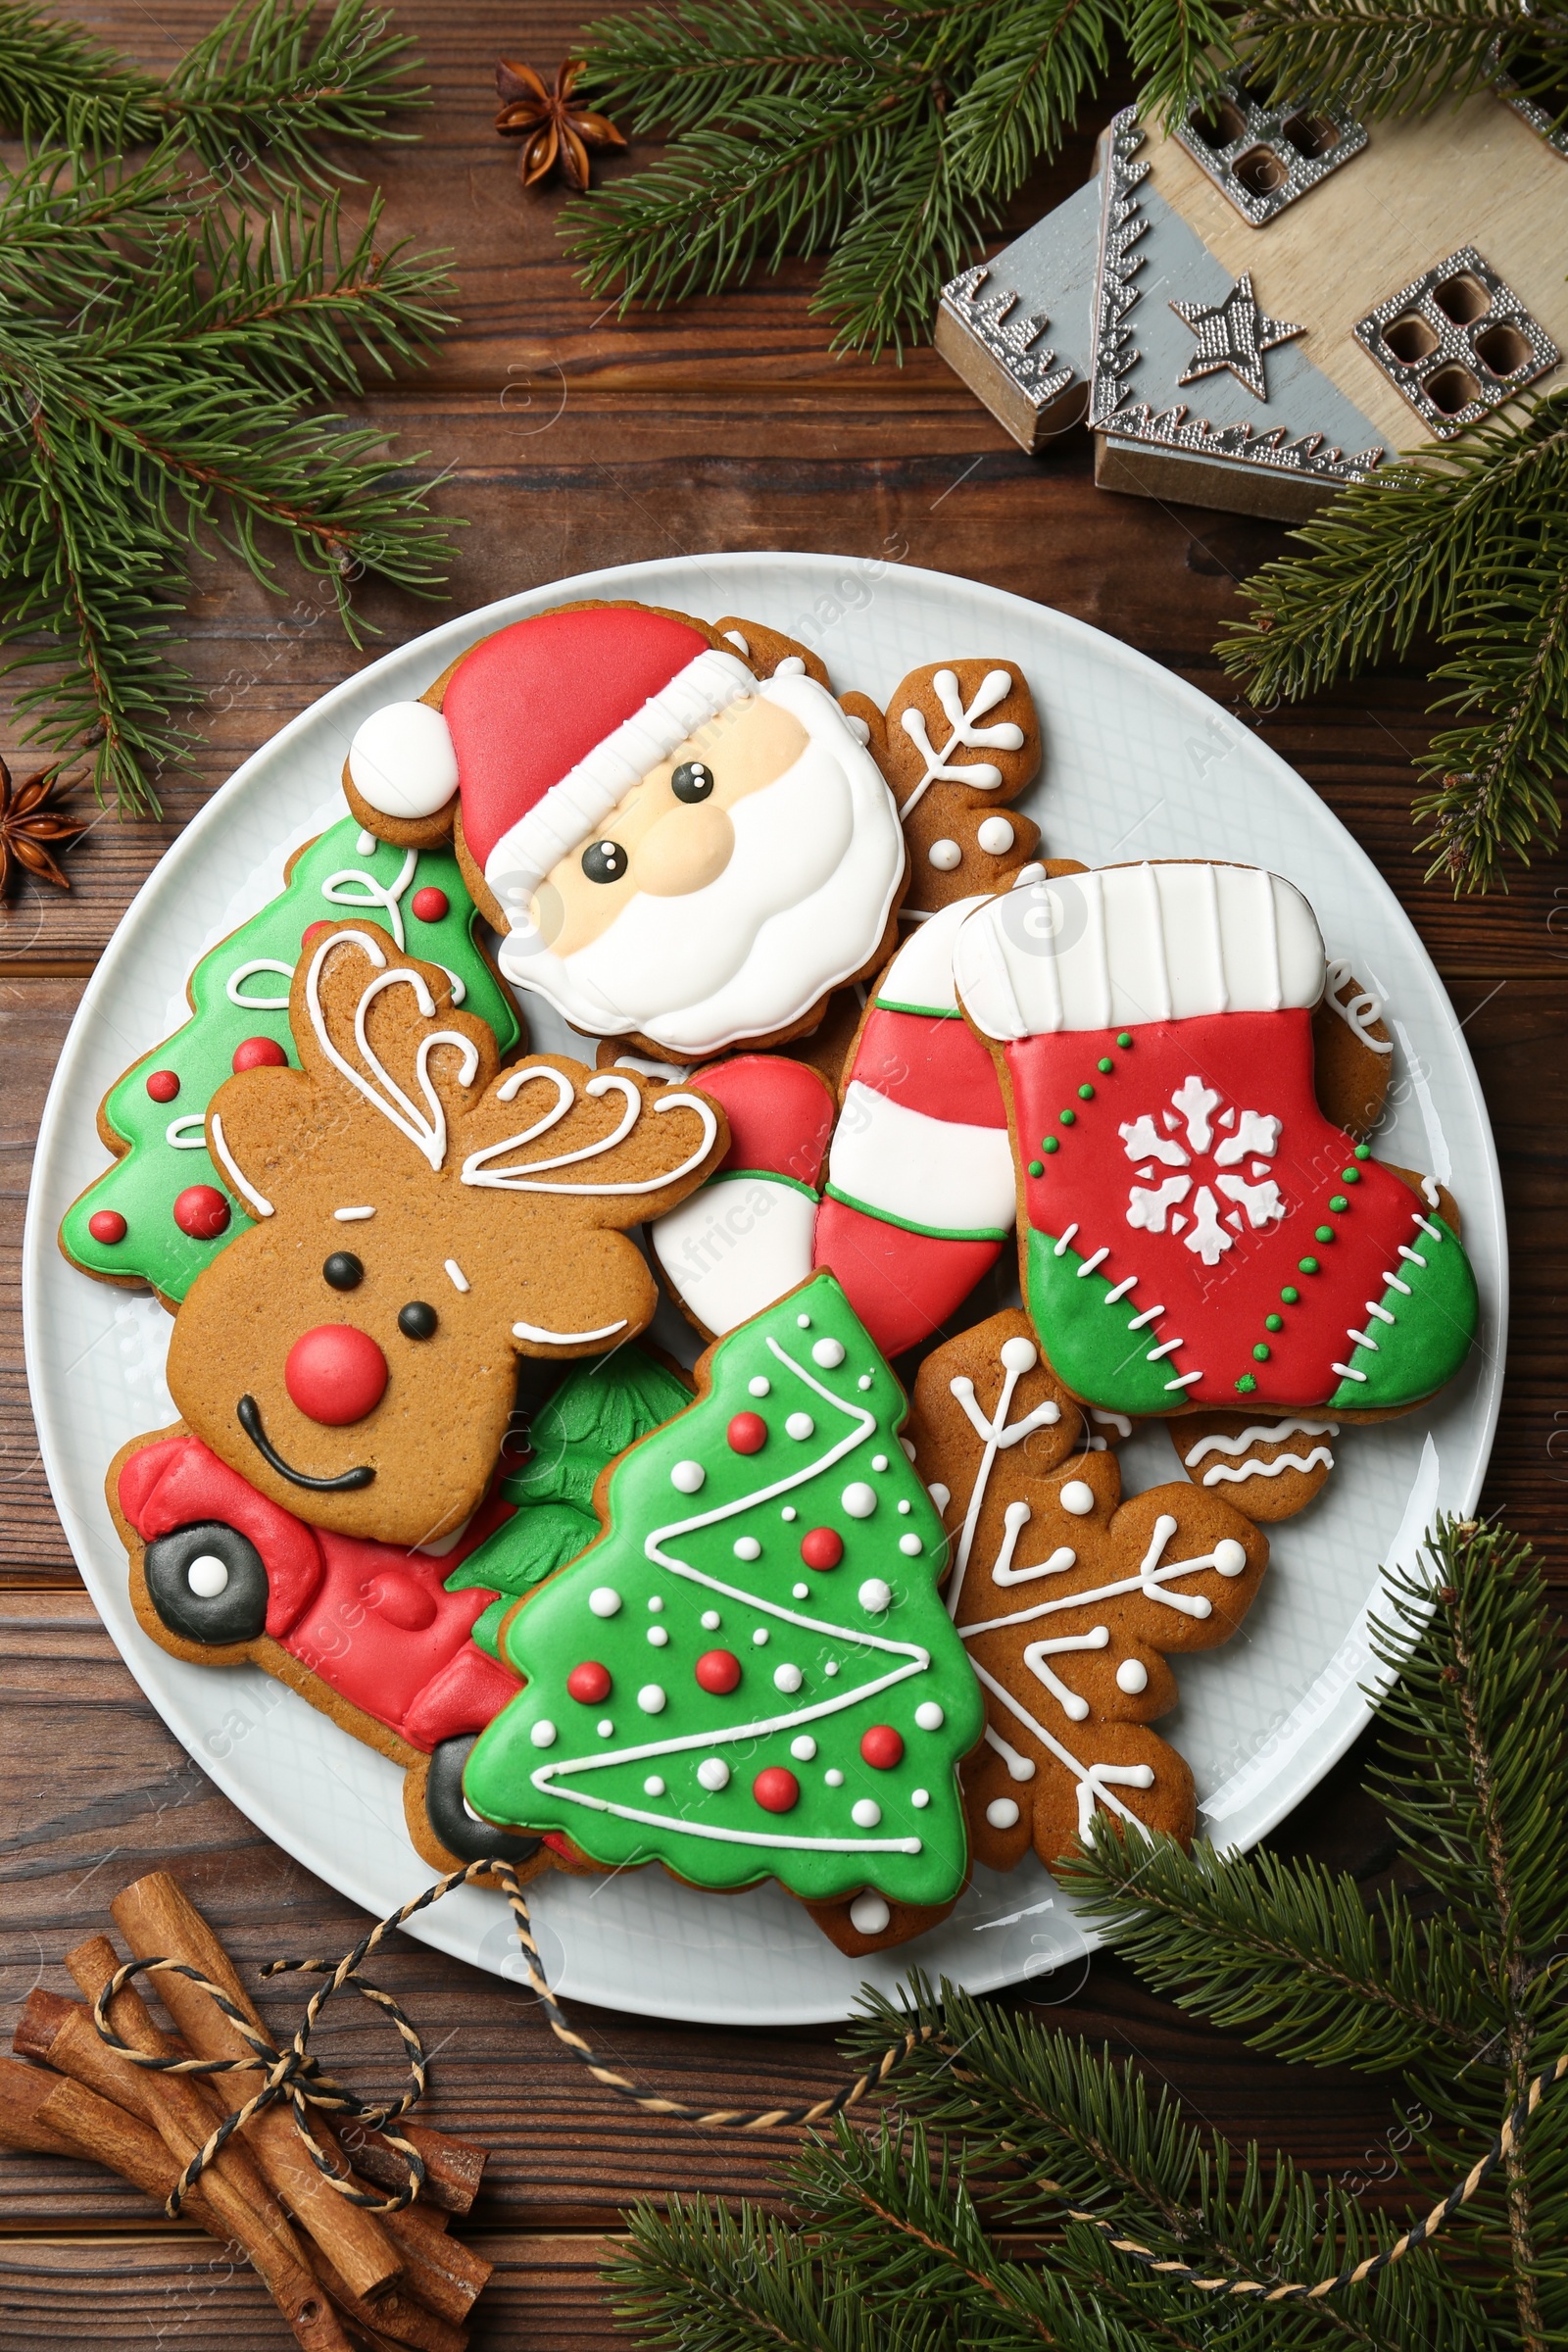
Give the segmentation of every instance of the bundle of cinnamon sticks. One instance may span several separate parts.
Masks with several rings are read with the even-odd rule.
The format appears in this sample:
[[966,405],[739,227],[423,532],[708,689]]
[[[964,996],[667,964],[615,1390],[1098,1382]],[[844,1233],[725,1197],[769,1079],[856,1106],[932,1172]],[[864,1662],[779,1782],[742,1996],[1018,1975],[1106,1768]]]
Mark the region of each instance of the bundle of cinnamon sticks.
[[[251,2119],[206,2166],[181,2207],[185,2215],[249,2258],[305,2352],[346,2352],[357,2343],[377,2352],[465,2352],[469,2312],[493,2266],[447,2233],[449,2216],[471,2208],[485,2161],[484,2152],[420,2124],[404,2121],[398,2128],[422,2158],[426,2176],[416,2203],[377,2214],[351,2203],[325,2179],[303,2144],[287,2100],[277,2100]],[[215,2000],[186,1977],[160,1971],[155,1983],[177,2033],[165,2033],[132,1984],[116,1993],[107,2014],[120,2039],[138,2052],[164,2057],[240,2058],[246,2069],[204,2077],[143,2070],[101,2038],[90,2008],[122,1963],[112,1942],[100,1935],[65,1955],[84,2003],[40,1989],[30,1994],[13,2041],[22,2063],[0,2059],[0,2145],[86,2158],[112,2169],[162,2203],[222,2118],[242,2107],[261,2085],[260,2061]],[[172,1879],[157,1872],[126,1887],[110,1908],[133,1957],[179,1960],[219,1986],[259,2033],[263,2023],[215,1933]],[[408,2187],[409,2166],[391,2142],[362,2123],[311,2110],[317,2144],[339,2165],[339,2177],[372,2196]]]

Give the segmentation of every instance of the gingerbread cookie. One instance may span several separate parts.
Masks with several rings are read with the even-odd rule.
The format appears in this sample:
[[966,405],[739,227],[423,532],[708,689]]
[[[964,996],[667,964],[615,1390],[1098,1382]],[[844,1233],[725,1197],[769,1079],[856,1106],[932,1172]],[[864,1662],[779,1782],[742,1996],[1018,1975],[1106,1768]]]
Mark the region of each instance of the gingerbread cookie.
[[1332,1442],[1340,1435],[1337,1421],[1290,1416],[1260,1421],[1244,1413],[1197,1413],[1169,1425],[1171,1440],[1189,1477],[1204,1490],[1220,1494],[1253,1522],[1271,1523],[1295,1516],[1316,1497],[1334,1467]]
[[1017,665],[978,658],[926,665],[906,675],[882,713],[862,696],[846,696],[846,707],[868,724],[872,749],[897,800],[911,858],[908,908],[931,911],[983,892],[1004,889],[1037,855],[1039,826],[1007,807],[1036,775],[1041,748],[1039,721],[1028,685]]
[[975,1860],[1011,1869],[1031,1846],[1049,1867],[1085,1836],[1097,1809],[1188,1840],[1197,1823],[1193,1778],[1184,1758],[1151,1728],[1178,1697],[1168,1657],[1225,1642],[1250,1607],[1269,1557],[1266,1539],[1230,1504],[1183,1481],[1122,1499],[1115,1453],[1090,1449],[1079,1409],[1044,1363],[1027,1317],[1016,1309],[994,1317],[928,1356],[916,1381],[910,1426],[916,1465],[940,1507],[955,1550],[946,1602],[986,1696],[986,1742],[962,1772]]
[[899,1440],[906,1398],[830,1276],[821,1274],[710,1348],[699,1363],[697,1401],[621,1457],[595,1491],[601,1540],[520,1601],[502,1625],[500,1652],[526,1687],[477,1742],[464,1779],[468,1803],[486,1820],[532,1834],[556,1833],[602,1869],[656,1861],[698,1887],[734,1890],[774,1877],[860,1950],[927,1926],[962,1889],[968,1866],[956,1768],[982,1734],[984,1705],[936,1589],[948,1552],[938,1517]]
[[314,941],[293,977],[290,1017],[300,1068],[255,1067],[221,1086],[207,1111],[208,1149],[251,1225],[192,1285],[175,1319],[167,1379],[186,1422],[219,1456],[283,1509],[307,1509],[315,1525],[394,1544],[430,1544],[462,1525],[483,1494],[509,1423],[518,1355],[563,1358],[599,1353],[637,1335],[654,1313],[658,1288],[626,1229],[676,1204],[722,1156],[728,1140],[722,1112],[696,1094],[541,1054],[503,1071],[490,1027],[452,1006],[445,972],[397,954],[378,931],[338,927]]
[[1290,883],[1257,869],[1200,859],[1109,867],[1034,884],[986,903],[960,926],[953,956],[957,998],[975,1033],[988,1044],[1005,1096],[1017,1161],[1020,1274],[1035,1328],[1062,1383],[1083,1401],[1133,1416],[1275,1406],[1357,1418],[1418,1403],[1461,1369],[1477,1326],[1475,1276],[1435,1185],[1411,1186],[1323,1116],[1313,1094],[1313,1014],[1325,992],[1325,954],[1309,905]]
[[502,936],[500,968],[515,986],[541,995],[583,1033],[625,1039],[636,1052],[690,1062],[741,1044],[778,1044],[816,1025],[832,991],[886,960],[907,866],[897,811],[863,738],[801,652],[781,659],[765,683],[712,627],[683,614],[630,604],[584,604],[538,613],[481,640],[433,684],[423,701],[376,710],[355,734],[344,776],[351,806],[370,828],[399,843],[455,823],[458,853],[477,904]]
[[1328,1119],[1364,1141],[1370,1136],[1382,1117],[1392,1073],[1393,1042],[1384,1023],[1381,999],[1361,985],[1347,958],[1328,963],[1324,993],[1312,1021],[1316,1096]]
[[136,1060],[106,1096],[98,1115],[99,1134],[117,1162],[87,1188],[63,1218],[59,1244],[69,1260],[96,1278],[130,1288],[151,1287],[172,1311],[203,1268],[241,1231],[207,1149],[204,1114],[215,1089],[238,1069],[286,1065],[294,1056],[288,1012],[290,983],[301,954],[323,921],[361,920],[389,935],[394,945],[445,969],[453,1003],[488,1022],[505,1054],[520,1036],[514,1005],[474,937],[478,914],[450,848],[394,850],[349,818],[334,825],[287,860],[284,891],[199,960],[186,987],[192,1020]]

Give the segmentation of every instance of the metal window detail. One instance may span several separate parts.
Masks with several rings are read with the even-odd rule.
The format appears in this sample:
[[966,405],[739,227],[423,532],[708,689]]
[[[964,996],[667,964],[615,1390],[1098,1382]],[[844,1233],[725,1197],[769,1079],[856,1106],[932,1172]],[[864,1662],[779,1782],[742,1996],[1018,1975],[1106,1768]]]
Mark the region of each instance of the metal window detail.
[[1367,128],[1342,108],[1329,105],[1264,105],[1253,95],[1243,78],[1225,83],[1213,97],[1194,101],[1174,136],[1252,226],[1261,227],[1366,147]]
[[1049,405],[1073,381],[1076,370],[1069,363],[1057,368],[1053,348],[1035,349],[1050,320],[1046,313],[1028,315],[1016,293],[999,285],[982,294],[992,273],[989,265],[980,265],[968,270],[942,287],[942,304],[974,336],[1004,370],[1037,411]]
[[1437,436],[1447,439],[1481,418],[1559,363],[1562,355],[1518,297],[1472,247],[1462,248],[1386,300],[1352,328],[1358,343]]

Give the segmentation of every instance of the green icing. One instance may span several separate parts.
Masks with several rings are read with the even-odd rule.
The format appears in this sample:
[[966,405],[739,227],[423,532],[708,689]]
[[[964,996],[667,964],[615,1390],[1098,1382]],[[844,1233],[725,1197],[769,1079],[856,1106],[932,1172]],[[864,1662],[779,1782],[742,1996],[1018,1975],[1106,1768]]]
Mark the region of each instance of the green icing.
[[516,1506],[515,1512],[446,1580],[447,1591],[491,1590],[500,1594],[471,1629],[474,1642],[499,1659],[499,1624],[515,1599],[571,1560],[596,1538],[600,1525],[590,1503],[594,1485],[607,1464],[625,1447],[686,1407],[691,1394],[680,1380],[634,1345],[572,1368],[562,1385],[533,1417],[529,1433],[532,1454],[522,1469],[502,1481],[502,1494]]
[[[476,910],[450,849],[409,853],[377,841],[362,853],[360,826],[350,817],[330,827],[298,857],[285,889],[199,961],[190,980],[192,1018],[117,1082],[104,1102],[105,1120],[128,1150],[68,1211],[60,1229],[66,1254],[89,1273],[143,1281],[177,1305],[197,1276],[247,1224],[236,1218],[217,1240],[186,1236],[172,1221],[172,1201],[190,1185],[224,1186],[206,1150],[200,1124],[213,1092],[229,1076],[234,1049],[252,1036],[272,1039],[297,1062],[288,1018],[286,991],[305,928],[319,920],[371,922],[424,960],[445,966],[462,984],[462,1007],[487,1021],[505,1054],[520,1035],[514,1005],[475,944]],[[446,894],[450,911],[437,922],[422,922],[411,912],[415,892],[432,886]],[[119,1244],[100,1243],[88,1232],[89,1217],[106,1208],[124,1216],[127,1232]],[[146,1080],[153,1070],[172,1070],[181,1083],[172,1101],[158,1103],[147,1095]],[[167,1129],[175,1120],[190,1121],[185,1148],[170,1145]],[[276,968],[258,969],[235,981],[239,967],[260,962]]]
[[1053,1369],[1069,1388],[1106,1409],[1133,1415],[1167,1414],[1173,1406],[1171,1359],[1164,1355],[1153,1365],[1147,1361],[1147,1349],[1153,1343],[1147,1327],[1138,1332],[1129,1328],[1138,1308],[1131,1296],[1106,1306],[1106,1294],[1113,1286],[1098,1273],[1082,1273],[1084,1260],[1072,1247],[1059,1251],[1054,1237],[1031,1227],[1027,1235],[1026,1279],[1028,1308],[1038,1331],[1046,1337]]
[[1430,1210],[1426,1219],[1443,1237],[1436,1242],[1419,1224],[1413,1228],[1409,1246],[1427,1260],[1423,1267],[1410,1258],[1398,1259],[1399,1279],[1409,1288],[1409,1297],[1390,1285],[1380,1302],[1394,1318],[1393,1324],[1368,1317],[1363,1327],[1377,1340],[1376,1352],[1357,1343],[1348,1360],[1350,1371],[1365,1374],[1365,1379],[1343,1378],[1328,1402],[1328,1409],[1366,1409],[1412,1404],[1434,1393],[1460,1370],[1475,1335],[1479,1314],[1478,1290],[1468,1256],[1446,1222]]
[[[509,1618],[501,1650],[527,1686],[478,1740],[464,1780],[468,1802],[488,1820],[564,1835],[605,1869],[657,1860],[703,1888],[733,1889],[774,1876],[807,1900],[835,1900],[870,1884],[891,1900],[926,1905],[952,1899],[963,1883],[967,1845],[956,1767],[983,1734],[983,1697],[936,1589],[947,1551],[939,1517],[898,1439],[907,1401],[830,1274],[824,1273],[722,1341],[712,1352],[710,1394],[633,1446],[608,1483],[609,1526],[591,1548],[535,1591]],[[800,1543],[811,1529],[834,1529],[844,1544],[843,1561],[825,1573],[804,1567]],[[800,1794],[788,1810],[767,1811],[753,1793],[758,1775],[774,1768],[794,1775]],[[740,1685],[727,1694],[703,1689],[694,1669],[712,1650],[739,1661]],[[865,1763],[859,1741],[873,1726],[897,1730],[905,1752],[890,1770]],[[579,1703],[565,1689],[570,1670],[589,1661],[611,1673],[609,1697]],[[761,1450],[743,1454],[727,1442],[732,1420],[760,1414],[768,1431]],[[715,1790],[698,1778],[701,1765],[726,1764],[728,1784]],[[694,1493],[671,1474],[695,1462],[705,1475]],[[878,1579],[891,1589],[886,1609],[860,1591]],[[922,1730],[915,1714],[935,1704],[942,1720]],[[812,1430],[792,1438],[785,1423],[803,1413]],[[614,1594],[611,1614],[590,1608],[590,1595]]]

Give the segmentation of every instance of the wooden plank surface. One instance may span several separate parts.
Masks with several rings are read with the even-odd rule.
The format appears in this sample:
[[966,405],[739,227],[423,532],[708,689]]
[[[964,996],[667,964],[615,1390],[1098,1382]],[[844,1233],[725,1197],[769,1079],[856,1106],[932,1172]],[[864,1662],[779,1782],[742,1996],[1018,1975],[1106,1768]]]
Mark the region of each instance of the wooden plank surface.
[[[525,197],[490,125],[492,60],[509,53],[553,72],[577,19],[556,0],[473,0],[461,11],[424,0],[396,12],[421,44],[436,101],[419,143],[373,159],[389,196],[388,231],[455,251],[462,319],[432,366],[361,404],[469,530],[459,534],[448,607],[368,591],[364,611],[385,633],[356,657],[311,586],[286,571],[272,599],[225,560],[199,565],[187,655],[200,688],[191,760],[163,781],[164,820],[128,825],[101,813],[70,860],[70,898],[25,885],[0,917],[0,1689],[8,1735],[0,1746],[0,2019],[8,2033],[34,1983],[67,1991],[63,1950],[102,1924],[109,1896],[141,1870],[171,1867],[208,1910],[244,1971],[280,1952],[347,1949],[361,1915],[258,1835],[169,1735],[119,1660],[86,1600],[42,1478],[21,1370],[20,1255],[30,1153],[50,1075],[87,972],[156,858],[236,762],[360,662],[451,612],[594,565],[680,552],[777,546],[884,557],[990,581],[1093,621],[1192,679],[1289,759],[1375,858],[1416,922],[1468,1026],[1503,1162],[1515,1270],[1506,1410],[1486,1496],[1568,1578],[1561,1504],[1568,1465],[1556,1305],[1568,1281],[1560,1231],[1568,1016],[1568,875],[1559,859],[1515,875],[1507,898],[1457,903],[1421,880],[1408,818],[1426,700],[1418,664],[1364,680],[1301,710],[1250,712],[1218,671],[1211,644],[1239,612],[1235,586],[1284,543],[1273,526],[1097,494],[1083,436],[1027,461],[928,351],[899,369],[835,360],[808,308],[812,270],[672,314],[618,320],[577,287],[553,226],[560,193]],[[485,2196],[465,2229],[500,2266],[475,2328],[479,2352],[611,2340],[595,2266],[626,2201],[675,2188],[768,2195],[785,2139],[732,2141],[638,2113],[582,2076],[520,1990],[401,1942],[379,1969],[438,2053],[431,2117],[495,2147]],[[0,2156],[0,2345],[225,2343],[246,2352],[285,2340],[256,2285],[110,2177],[62,2160]],[[1112,1961],[1030,1984],[1034,2013],[1130,2051],[1218,2127],[1279,2139],[1320,2171],[1373,2177],[1388,2109],[1374,2084],[1266,2063],[1150,1997]],[[832,2042],[816,2031],[745,2035],[582,2012],[585,2029],[623,2065],[662,2085],[727,2098],[806,2095],[838,2079]],[[1353,1755],[1288,1823],[1281,1838],[1376,1883],[1387,1864],[1384,1827],[1357,1789]],[[210,0],[101,0],[78,13],[151,66],[166,67],[220,13]],[[368,2013],[334,2015],[324,2046],[356,2085],[391,2084],[393,2060]],[[1018,202],[1016,227],[1086,176],[1096,122]],[[270,1986],[264,2008],[286,2031],[298,1997]]]

